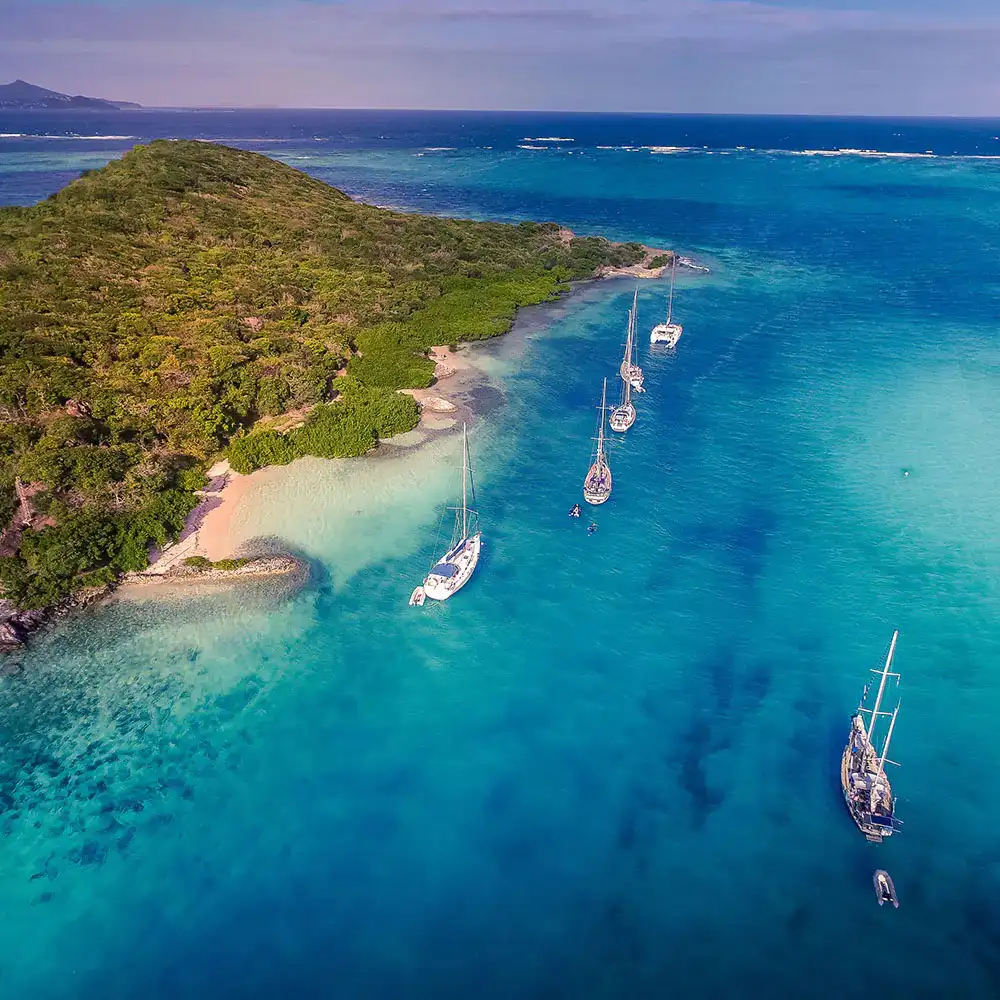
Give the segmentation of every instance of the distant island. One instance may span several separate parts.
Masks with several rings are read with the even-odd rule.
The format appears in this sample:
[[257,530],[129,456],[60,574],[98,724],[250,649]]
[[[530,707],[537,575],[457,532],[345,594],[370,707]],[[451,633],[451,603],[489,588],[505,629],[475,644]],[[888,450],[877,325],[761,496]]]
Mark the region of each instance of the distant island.
[[[138,147],[31,208],[0,208],[0,538],[0,598],[22,609],[50,607],[79,592],[106,587],[125,572],[145,569],[149,550],[176,537],[206,484],[205,470],[221,456],[239,473],[309,455],[333,458],[359,455],[418,423],[418,404],[400,389],[428,387],[435,376],[431,347],[496,336],[509,330],[519,307],[552,299],[572,281],[649,262],[656,254],[638,244],[577,237],[554,223],[503,224],[411,215],[358,203],[340,191],[266,156],[205,142],[164,140]],[[289,412],[301,416],[294,424],[278,419]]]
[[64,109],[93,110],[110,110],[139,109],[141,105],[131,102],[107,100],[79,95],[71,96],[43,88],[18,79],[8,84],[0,84],[0,110],[60,110]]

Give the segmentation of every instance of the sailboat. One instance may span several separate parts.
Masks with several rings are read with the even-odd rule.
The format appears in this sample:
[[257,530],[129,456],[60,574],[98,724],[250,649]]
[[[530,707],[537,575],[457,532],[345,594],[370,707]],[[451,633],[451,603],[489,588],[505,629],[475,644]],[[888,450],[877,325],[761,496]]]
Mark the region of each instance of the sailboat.
[[[641,367],[634,363],[630,353],[627,353],[620,367],[620,374],[622,378],[630,383],[632,389],[637,392],[643,392],[644,375]],[[632,309],[630,313],[630,328],[634,328],[637,317],[637,301],[638,287],[635,290]]]
[[474,504],[475,498],[467,438],[467,428],[463,423],[463,463],[462,506],[455,509],[456,517],[452,540],[448,550],[432,568],[423,582],[424,595],[434,600],[444,601],[451,597],[469,581],[475,569],[481,552],[482,534],[478,525],[478,513],[469,505],[470,495]]
[[671,348],[675,347],[681,336],[683,331],[682,325],[672,322],[672,308],[676,263],[677,257],[674,253],[671,264],[671,275],[667,317],[666,322],[657,325],[651,330],[650,341],[654,344],[663,344]]
[[[857,711],[851,720],[850,736],[842,757],[841,776],[843,792],[848,809],[856,824],[870,842],[879,843],[898,830],[899,822],[895,817],[895,801],[885,769],[885,763],[896,763],[888,759],[889,747],[899,708],[899,702],[891,712],[881,710],[888,677],[899,679],[899,674],[890,671],[898,637],[898,631],[894,631],[885,664],[881,671],[871,671],[880,677],[877,694],[872,709],[864,708],[871,682],[865,687]],[[874,733],[880,718],[889,718],[888,728],[880,751],[876,746]]]
[[611,429],[617,432],[625,432],[631,427],[636,418],[636,411],[631,399],[632,385],[630,379],[623,373],[631,369],[635,327],[635,313],[634,308],[629,314],[628,328],[624,359],[621,370],[621,401],[611,412],[609,422]]
[[596,452],[584,483],[583,492],[585,501],[593,505],[599,505],[605,503],[610,496],[612,489],[612,475],[607,459],[604,440],[604,425],[605,421],[607,380],[605,377],[598,427],[598,435],[596,439]]

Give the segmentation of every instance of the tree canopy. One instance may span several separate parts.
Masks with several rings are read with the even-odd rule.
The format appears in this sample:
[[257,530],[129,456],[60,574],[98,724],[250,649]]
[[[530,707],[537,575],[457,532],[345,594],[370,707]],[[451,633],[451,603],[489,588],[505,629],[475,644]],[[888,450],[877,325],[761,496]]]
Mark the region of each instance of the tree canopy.
[[[554,224],[476,222],[406,214],[359,204],[332,187],[264,156],[201,141],[156,141],[81,177],[36,207],[0,209],[0,529],[16,512],[14,482],[30,483],[35,520],[13,556],[0,558],[0,581],[8,594],[26,607],[50,603],[79,586],[143,564],[146,548],[175,534],[190,508],[206,462],[228,448],[235,468],[245,470],[306,455],[359,455],[387,436],[416,424],[417,405],[394,390],[429,385],[434,371],[426,353],[431,346],[494,336],[508,330],[519,306],[546,300],[602,265],[637,263],[643,248],[594,238],[569,238]],[[258,420],[313,405],[306,425],[288,435],[253,429]]]

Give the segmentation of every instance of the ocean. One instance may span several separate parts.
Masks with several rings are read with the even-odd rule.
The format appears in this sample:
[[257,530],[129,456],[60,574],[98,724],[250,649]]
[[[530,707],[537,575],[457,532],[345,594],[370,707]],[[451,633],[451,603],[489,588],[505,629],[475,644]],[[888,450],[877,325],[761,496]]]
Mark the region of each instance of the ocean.
[[[304,462],[249,505],[243,532],[275,538],[312,564],[311,583],[294,596],[257,587],[197,599],[119,604],[62,623],[32,644],[18,673],[0,680],[0,992],[6,1000],[307,997],[381,998],[841,998],[857,991],[895,998],[995,998],[1000,992],[1000,735],[1000,390],[1000,122],[306,111],[152,112],[0,114],[0,202],[29,205],[137,143],[156,137],[205,137],[263,151],[378,205],[481,218],[558,220],[578,231],[679,249],[712,269],[678,278],[674,312],[686,330],[675,353],[650,350],[646,333],[665,311],[666,282],[642,282],[639,293],[640,362],[647,373],[635,427],[609,444],[616,489],[609,504],[569,520],[588,465],[602,378],[615,376],[634,284],[620,279],[585,286],[556,304],[527,310],[514,334],[473,350],[490,374],[470,437],[486,550],[473,581],[452,601],[415,610],[405,602],[439,548],[440,524],[461,483],[459,438],[349,463]],[[902,831],[880,847],[867,844],[843,808],[838,768],[852,710],[897,627],[901,706],[892,752]],[[879,908],[870,881],[876,867],[893,875],[901,908]]]

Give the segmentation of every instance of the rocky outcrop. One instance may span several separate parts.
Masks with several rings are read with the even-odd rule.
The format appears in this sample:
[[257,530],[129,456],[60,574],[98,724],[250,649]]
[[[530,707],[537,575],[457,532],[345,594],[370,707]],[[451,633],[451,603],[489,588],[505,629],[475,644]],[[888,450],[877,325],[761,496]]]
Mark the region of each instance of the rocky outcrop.
[[308,573],[307,565],[293,556],[277,555],[232,561],[240,564],[231,568],[178,566],[165,573],[129,573],[113,584],[105,587],[84,589],[60,604],[43,609],[19,610],[10,600],[0,599],[0,654],[16,652],[24,647],[30,637],[44,626],[65,615],[93,604],[107,597],[120,586],[212,582],[222,583],[242,579],[286,577],[301,573],[303,579]]
[[45,611],[19,611],[10,601],[2,600],[0,604],[0,653],[6,653],[16,651],[22,647],[30,635],[40,627],[45,621],[47,616]]
[[113,584],[105,587],[85,588],[59,604],[42,609],[20,610],[10,601],[0,599],[0,653],[11,653],[23,648],[30,636],[50,622],[67,614],[102,600],[114,589]]
[[210,564],[206,559],[202,565],[178,564],[166,572],[157,573],[148,571],[128,574],[121,581],[122,585],[150,586],[160,584],[220,582],[251,578],[274,577],[307,573],[307,566],[295,557],[284,555],[273,555],[246,559],[223,560],[221,564]]

